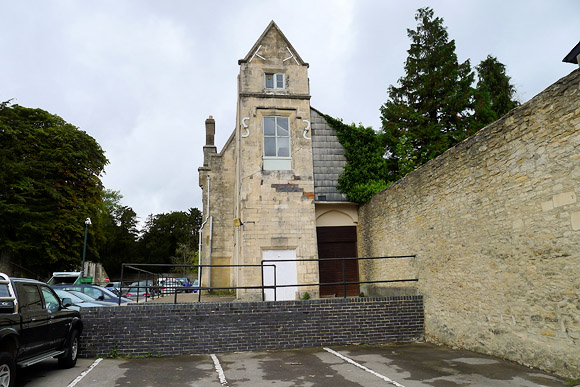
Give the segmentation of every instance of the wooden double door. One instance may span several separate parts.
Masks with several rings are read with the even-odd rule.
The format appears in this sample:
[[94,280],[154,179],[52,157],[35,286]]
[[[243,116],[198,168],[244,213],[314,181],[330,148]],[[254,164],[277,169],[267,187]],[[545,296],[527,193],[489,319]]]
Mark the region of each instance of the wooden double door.
[[[359,282],[358,260],[334,260],[330,258],[350,258],[357,257],[357,239],[356,226],[339,226],[337,227],[317,227],[318,255],[320,259],[319,266],[319,282],[322,283]],[[321,297],[328,297],[333,296],[340,297],[344,297],[345,287],[341,284],[320,286],[320,293]],[[346,285],[346,296],[358,296],[360,293],[359,288],[359,284]]]

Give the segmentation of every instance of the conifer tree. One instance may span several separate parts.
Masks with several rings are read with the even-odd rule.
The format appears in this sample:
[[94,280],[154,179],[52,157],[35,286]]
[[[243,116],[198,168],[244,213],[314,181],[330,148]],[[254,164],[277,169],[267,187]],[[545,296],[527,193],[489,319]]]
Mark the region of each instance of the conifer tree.
[[474,125],[478,129],[498,119],[514,108],[520,105],[516,98],[516,89],[514,85],[510,83],[511,78],[506,73],[505,65],[498,61],[496,58],[489,55],[476,67],[478,75],[478,83],[475,91],[474,120]]
[[394,181],[441,153],[476,131],[470,126],[473,97],[472,84],[475,78],[468,60],[459,64],[455,50],[455,40],[450,40],[442,19],[434,16],[433,10],[427,7],[418,10],[415,17],[418,23],[416,30],[408,29],[408,36],[412,40],[405,66],[405,76],[399,79],[399,87],[391,85],[388,89],[389,99],[381,108],[381,116],[383,127],[383,140],[385,147],[389,181]]

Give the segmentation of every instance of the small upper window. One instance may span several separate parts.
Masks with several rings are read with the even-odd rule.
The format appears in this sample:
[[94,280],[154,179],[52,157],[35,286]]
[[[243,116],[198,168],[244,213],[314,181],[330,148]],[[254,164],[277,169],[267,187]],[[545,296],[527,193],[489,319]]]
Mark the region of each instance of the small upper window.
[[285,87],[285,77],[283,73],[266,73],[265,76],[265,88],[268,89],[284,89]]

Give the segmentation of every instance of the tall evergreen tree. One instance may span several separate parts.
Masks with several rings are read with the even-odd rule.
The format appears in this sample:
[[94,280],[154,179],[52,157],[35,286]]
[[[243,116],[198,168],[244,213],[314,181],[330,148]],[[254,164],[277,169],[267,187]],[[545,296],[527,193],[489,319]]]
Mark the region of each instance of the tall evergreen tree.
[[498,61],[496,58],[489,55],[476,67],[478,75],[478,83],[475,91],[474,124],[478,129],[498,119],[514,108],[520,104],[516,98],[516,87],[510,82],[511,78],[507,75],[505,65]]
[[459,64],[455,50],[455,41],[450,40],[442,19],[434,16],[433,10],[427,7],[418,10],[415,17],[418,23],[417,30],[408,29],[408,36],[412,40],[405,66],[405,76],[399,79],[399,87],[391,85],[388,89],[389,99],[381,108],[381,116],[383,127],[383,140],[385,147],[389,181],[396,180],[415,168],[440,154],[475,131],[469,126],[473,99],[473,85],[474,77],[469,60]]

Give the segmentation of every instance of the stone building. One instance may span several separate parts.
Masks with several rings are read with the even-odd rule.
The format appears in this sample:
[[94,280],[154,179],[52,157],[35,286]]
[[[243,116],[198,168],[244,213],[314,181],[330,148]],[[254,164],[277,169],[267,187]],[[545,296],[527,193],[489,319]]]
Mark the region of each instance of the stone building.
[[[344,151],[323,115],[309,105],[308,66],[272,21],[245,58],[239,61],[237,127],[219,154],[214,144],[215,121],[210,117],[206,122],[207,141],[204,150],[204,166],[199,169],[203,198],[204,227],[201,240],[203,264],[257,264],[264,260],[301,259],[305,261],[277,263],[277,284],[309,284],[343,279],[336,267],[310,259],[338,256],[391,256],[415,254],[416,258],[389,263],[370,261],[348,269],[349,278],[365,281],[418,277],[419,281],[400,285],[424,297],[426,340],[494,355],[570,377],[580,377],[580,251],[580,69],[576,69],[521,106],[380,192],[358,209],[336,190],[337,178],[345,166]],[[203,286],[260,286],[261,274],[256,268],[216,268],[204,274]],[[293,299],[305,291],[314,296],[340,293],[338,288],[307,286],[281,289],[277,299]],[[563,60],[579,65],[580,42]],[[362,289],[366,294],[379,295],[392,290],[375,286]],[[258,297],[258,289],[245,289],[238,294],[242,298]],[[266,284],[272,281],[273,273],[266,273]],[[348,294],[358,294],[358,287],[352,287]]]
[[[204,148],[204,165],[199,168],[199,183],[203,192],[203,223],[200,241],[202,265],[258,265],[263,262],[276,265],[276,285],[299,285],[277,288],[276,299],[295,299],[307,292],[312,297],[336,294],[340,289],[330,286],[317,287],[317,283],[342,281],[342,265],[336,261],[319,262],[312,259],[353,256],[357,254],[356,235],[357,207],[336,190],[337,180],[345,165],[344,150],[338,141],[335,132],[326,122],[323,114],[310,106],[308,66],[277,26],[273,20],[245,57],[239,60],[238,93],[235,129],[219,153],[214,143],[215,122],[211,115],[206,121],[206,144]],[[238,298],[257,299],[261,296],[262,272],[259,266],[243,267],[205,267],[201,285],[215,287],[246,287],[238,290]],[[352,264],[346,268],[347,280],[358,280],[358,265]],[[274,283],[274,268],[266,265],[263,278],[267,285]],[[358,295],[358,286],[349,285],[348,295]],[[266,299],[274,299],[274,290],[266,290]]]

